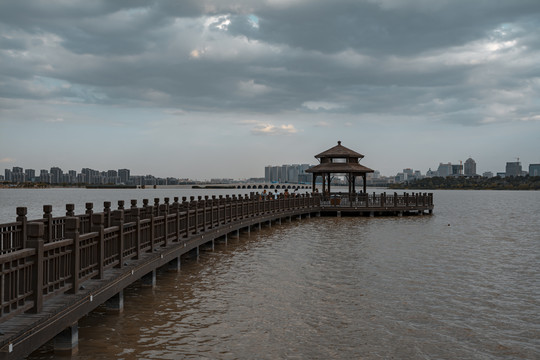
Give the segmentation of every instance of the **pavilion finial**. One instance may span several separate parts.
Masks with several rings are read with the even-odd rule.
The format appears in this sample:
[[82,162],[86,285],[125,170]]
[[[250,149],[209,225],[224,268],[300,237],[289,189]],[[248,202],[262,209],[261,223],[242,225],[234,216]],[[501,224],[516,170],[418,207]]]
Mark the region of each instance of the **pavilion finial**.
[[338,145],[341,145],[341,141],[338,141]]

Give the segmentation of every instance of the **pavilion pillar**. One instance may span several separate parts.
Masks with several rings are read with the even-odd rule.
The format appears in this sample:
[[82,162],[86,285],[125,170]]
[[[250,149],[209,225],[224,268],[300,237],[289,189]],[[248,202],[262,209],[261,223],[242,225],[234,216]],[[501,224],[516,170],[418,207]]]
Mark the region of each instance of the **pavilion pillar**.
[[366,173],[363,173],[362,178],[363,176],[363,190],[364,194],[367,194],[367,188],[366,177]]
[[329,173],[327,174],[328,178],[328,193],[330,196],[331,190],[331,173]]

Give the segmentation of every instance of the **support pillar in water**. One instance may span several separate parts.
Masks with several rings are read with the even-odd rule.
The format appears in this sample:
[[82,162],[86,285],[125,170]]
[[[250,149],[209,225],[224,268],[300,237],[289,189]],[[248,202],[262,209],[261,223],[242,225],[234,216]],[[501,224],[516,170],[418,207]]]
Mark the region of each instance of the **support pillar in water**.
[[105,302],[105,305],[107,312],[118,313],[122,313],[124,309],[124,297],[123,290],[121,290],[121,291],[109,299]]
[[167,271],[172,272],[179,272],[181,268],[181,260],[180,256],[179,256],[169,261],[169,263],[167,265]]
[[154,287],[156,286],[156,270],[152,270],[152,271],[148,273],[141,278],[142,286],[155,288]]
[[54,338],[54,351],[56,355],[63,356],[71,356],[77,354],[78,350],[78,322],[76,322],[65,329]]

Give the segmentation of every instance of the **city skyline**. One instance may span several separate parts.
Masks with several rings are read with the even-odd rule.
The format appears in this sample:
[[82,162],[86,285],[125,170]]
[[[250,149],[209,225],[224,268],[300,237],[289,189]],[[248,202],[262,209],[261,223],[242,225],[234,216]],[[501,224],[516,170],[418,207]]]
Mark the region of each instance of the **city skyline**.
[[540,2],[535,0],[493,1],[358,0],[319,1],[291,0],[231,1],[227,0],[149,1],[144,3],[63,1],[25,2],[8,0],[0,2],[0,168],[20,167],[38,169],[44,164],[72,170],[78,163],[96,169],[130,168],[133,173],[198,179],[254,177],[266,164],[315,163],[314,155],[338,142],[365,155],[362,164],[386,174],[399,173],[404,166],[425,171],[436,168],[439,162],[458,163],[472,157],[477,162],[477,173],[505,171],[504,163],[519,160],[524,164],[540,163],[540,41]]
[[[109,184],[150,185],[177,185],[178,183],[194,181],[199,182],[208,182],[209,179],[200,179],[189,177],[179,178],[171,176],[161,177],[148,173],[142,174],[132,174],[130,169],[123,168],[115,170],[97,170],[89,168],[82,168],[80,174],[71,169],[65,171],[58,167],[51,167],[50,170],[44,169],[39,169],[39,175],[35,169],[15,166],[11,169],[4,169],[4,175],[0,175],[0,181],[4,181],[16,183],[29,182],[41,182],[55,184],[61,183],[74,184]],[[467,177],[476,176],[488,177],[499,176],[522,176],[527,175],[540,176],[540,164],[532,164],[523,166],[520,161],[506,162],[504,171],[490,171],[478,172],[476,160],[469,158],[463,163],[456,164],[440,162],[436,170],[430,168],[424,173],[420,170],[412,168],[405,168],[394,175],[390,174],[383,174],[375,168],[374,174],[369,174],[368,179],[390,179],[395,178],[396,183],[412,179],[420,179],[427,177],[463,176]],[[249,178],[238,178],[221,177],[211,178],[210,182],[223,182],[252,181],[257,182],[264,178],[264,182],[297,183],[311,183],[311,175],[305,172],[313,164],[282,164],[280,165],[265,165],[263,176],[253,176]]]

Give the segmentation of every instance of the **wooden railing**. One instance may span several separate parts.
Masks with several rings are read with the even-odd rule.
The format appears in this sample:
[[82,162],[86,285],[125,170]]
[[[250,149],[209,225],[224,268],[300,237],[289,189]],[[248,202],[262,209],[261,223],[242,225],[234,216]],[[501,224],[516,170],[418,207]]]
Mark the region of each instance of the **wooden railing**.
[[417,208],[426,207],[433,207],[433,193],[405,193],[401,195],[396,194],[398,193],[388,194],[384,193],[378,194],[360,193],[352,195],[340,193],[336,193],[326,194],[321,197],[321,206],[344,207],[352,207],[381,208],[405,208],[413,207]]
[[16,222],[0,225],[0,323],[15,315],[28,311],[38,313],[42,310],[44,301],[67,292],[77,293],[84,282],[93,278],[102,279],[107,270],[114,267],[122,268],[127,260],[137,260],[143,253],[154,252],[157,248],[186,241],[195,234],[238,222],[247,218],[254,219],[272,214],[287,213],[295,210],[318,211],[321,197],[306,195],[276,199],[260,197],[257,193],[248,196],[214,197],[183,198],[181,203],[176,196],[172,204],[167,197],[162,205],[157,198],[153,204],[149,204],[148,200],[143,200],[143,206],[139,208],[136,200],[131,200],[131,207],[126,209],[123,201],[118,201],[118,210],[111,210],[109,201],[105,203],[103,212],[95,213],[91,203],[86,203],[86,213],[75,216],[73,204],[66,205],[66,216],[52,217],[52,206],[45,205],[43,219],[28,221],[26,217],[27,208],[18,207]]

